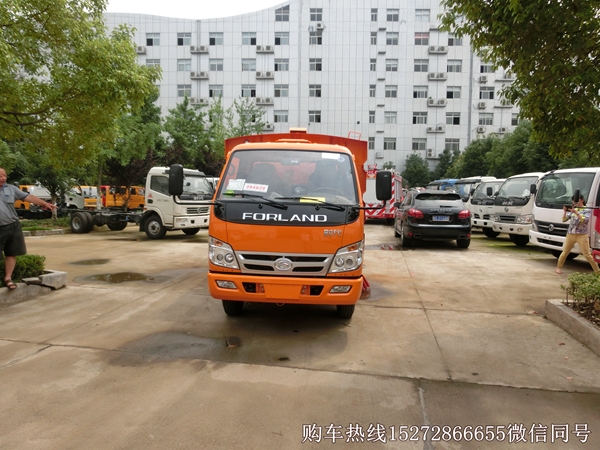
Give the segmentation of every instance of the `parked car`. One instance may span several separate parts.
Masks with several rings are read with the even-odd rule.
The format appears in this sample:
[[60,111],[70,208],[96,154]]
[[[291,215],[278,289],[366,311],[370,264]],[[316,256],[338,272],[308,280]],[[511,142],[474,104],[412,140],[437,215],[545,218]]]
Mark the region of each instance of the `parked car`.
[[460,194],[451,191],[429,190],[422,191],[410,190],[402,203],[397,204],[394,222],[395,236],[400,238],[402,247],[410,247],[415,240],[456,240],[458,248],[468,248],[470,244],[471,230],[471,214],[462,201]]

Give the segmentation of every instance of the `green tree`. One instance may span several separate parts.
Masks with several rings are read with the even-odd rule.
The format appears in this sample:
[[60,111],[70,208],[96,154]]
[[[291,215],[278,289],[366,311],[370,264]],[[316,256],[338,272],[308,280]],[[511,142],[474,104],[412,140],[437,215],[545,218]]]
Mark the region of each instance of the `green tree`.
[[489,174],[489,163],[486,155],[492,150],[493,144],[498,138],[494,136],[489,136],[485,138],[472,141],[464,150],[459,157],[454,160],[451,167],[447,171],[446,175],[455,178],[461,178],[475,176],[484,176]]
[[446,9],[441,19],[444,27],[460,36],[469,35],[473,47],[481,56],[495,65],[516,74],[516,81],[504,88],[504,94],[507,99],[519,105],[522,117],[532,119],[536,141],[549,142],[552,155],[559,157],[567,157],[578,151],[585,153],[586,158],[596,162],[600,161],[600,107],[600,73],[598,62],[600,58],[600,5],[598,1],[568,0],[521,0],[495,0],[491,1],[471,0],[442,0],[442,6]]
[[239,100],[235,100],[230,110],[230,114],[227,115],[228,129],[228,133],[230,137],[244,136],[261,133],[266,123],[263,119],[265,111],[262,107],[258,106],[251,98],[245,97]]
[[441,179],[447,177],[447,172],[452,165],[453,161],[457,159],[460,154],[460,150],[455,150],[451,151],[448,149],[444,149],[438,160],[436,167],[431,173],[431,178],[434,180]]
[[108,34],[104,22],[105,0],[3,0],[0,4],[0,77],[3,86],[0,92],[0,138],[12,141],[20,141],[34,152],[42,150],[55,162],[69,161],[86,162],[94,157],[102,145],[112,145],[118,134],[117,120],[123,113],[138,109],[151,91],[160,74],[159,70],[139,65],[132,38],[132,29],[121,27]]
[[430,181],[429,167],[426,160],[417,154],[413,154],[407,157],[404,170],[401,175],[406,185],[412,187],[426,186]]

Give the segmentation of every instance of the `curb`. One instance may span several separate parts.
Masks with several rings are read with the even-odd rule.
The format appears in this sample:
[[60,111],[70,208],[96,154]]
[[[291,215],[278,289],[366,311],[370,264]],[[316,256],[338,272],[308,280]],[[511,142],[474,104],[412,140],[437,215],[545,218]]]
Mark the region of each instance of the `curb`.
[[11,291],[6,287],[0,288],[0,306],[8,306],[40,296],[48,294],[54,290],[62,288],[66,286],[67,273],[61,271],[45,270],[43,274],[39,277],[28,278],[17,284],[17,288]]
[[23,235],[26,237],[35,236],[56,235],[61,235],[65,234],[63,229],[55,229],[53,230],[41,230],[27,231],[23,231]]
[[588,347],[600,357],[600,329],[597,328],[569,307],[563,304],[562,300],[546,300],[545,317],[573,336],[577,340]]

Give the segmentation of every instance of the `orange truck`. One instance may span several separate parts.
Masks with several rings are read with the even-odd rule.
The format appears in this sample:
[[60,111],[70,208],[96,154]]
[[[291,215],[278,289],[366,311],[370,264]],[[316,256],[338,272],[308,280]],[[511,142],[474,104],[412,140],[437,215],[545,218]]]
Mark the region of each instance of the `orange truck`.
[[[209,225],[209,264],[208,283],[211,296],[222,301],[225,314],[232,316],[240,315],[245,302],[261,302],[281,304],[307,304],[336,305],[339,318],[351,318],[363,289],[364,209],[362,198],[366,185],[364,166],[367,156],[367,143],[356,139],[306,133],[306,129],[291,129],[289,133],[244,136],[225,140],[226,162],[221,174],[212,204]],[[392,197],[390,172],[383,172],[376,183],[379,200],[388,200]],[[171,195],[177,195],[181,182],[172,167],[170,185]]]

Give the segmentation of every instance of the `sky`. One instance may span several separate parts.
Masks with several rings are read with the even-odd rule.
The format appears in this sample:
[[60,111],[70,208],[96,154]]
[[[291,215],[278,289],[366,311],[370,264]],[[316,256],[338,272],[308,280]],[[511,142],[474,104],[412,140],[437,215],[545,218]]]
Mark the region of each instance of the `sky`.
[[257,11],[275,6],[284,3],[284,0],[195,0],[108,0],[107,12],[119,12],[147,14],[176,18],[191,19],[202,19],[226,17]]

